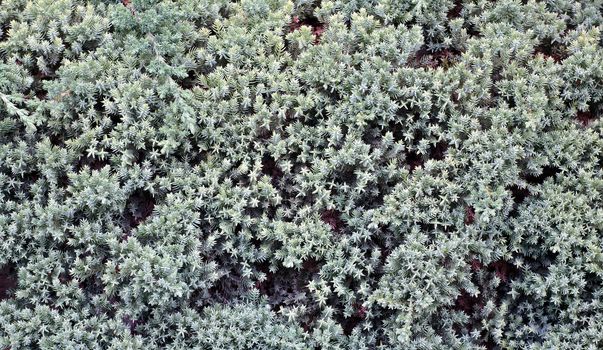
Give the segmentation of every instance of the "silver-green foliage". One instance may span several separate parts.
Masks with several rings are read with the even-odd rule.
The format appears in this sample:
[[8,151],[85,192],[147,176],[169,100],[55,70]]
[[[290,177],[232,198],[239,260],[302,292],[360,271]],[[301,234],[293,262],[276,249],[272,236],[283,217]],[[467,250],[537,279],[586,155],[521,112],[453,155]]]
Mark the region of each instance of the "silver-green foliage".
[[0,348],[23,349],[569,349],[603,347],[603,143],[603,22],[601,1],[371,0],[244,0],[233,2],[222,0],[3,0],[0,6],[0,279]]

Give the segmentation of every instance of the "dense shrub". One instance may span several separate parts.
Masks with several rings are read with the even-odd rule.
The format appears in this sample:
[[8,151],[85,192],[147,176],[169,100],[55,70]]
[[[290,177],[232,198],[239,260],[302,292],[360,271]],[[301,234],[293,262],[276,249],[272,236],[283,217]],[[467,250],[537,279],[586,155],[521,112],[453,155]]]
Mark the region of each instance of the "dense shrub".
[[369,0],[161,0],[0,0],[0,349],[593,349],[603,347],[603,91],[603,1]]

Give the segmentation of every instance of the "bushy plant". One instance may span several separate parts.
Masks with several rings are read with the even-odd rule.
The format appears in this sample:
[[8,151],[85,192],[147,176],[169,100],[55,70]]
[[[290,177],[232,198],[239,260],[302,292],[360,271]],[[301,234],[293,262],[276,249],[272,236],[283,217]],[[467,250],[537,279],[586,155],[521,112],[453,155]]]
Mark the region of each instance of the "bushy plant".
[[603,1],[570,0],[542,1],[499,0],[294,0],[0,0],[0,349],[595,349],[603,347],[603,126]]

